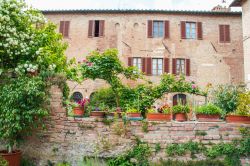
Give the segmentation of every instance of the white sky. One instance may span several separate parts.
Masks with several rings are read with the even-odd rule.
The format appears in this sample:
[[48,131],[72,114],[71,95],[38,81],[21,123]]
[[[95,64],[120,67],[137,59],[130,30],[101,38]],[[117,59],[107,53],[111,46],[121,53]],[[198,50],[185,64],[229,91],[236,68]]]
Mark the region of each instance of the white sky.
[[[30,0],[25,0],[28,4],[32,6],[41,10],[52,9],[161,9],[184,10],[210,10],[215,6],[219,4],[223,6],[229,6],[229,4],[234,0],[224,0],[227,3],[222,3],[223,0]],[[240,10],[236,8],[235,8],[232,10]]]

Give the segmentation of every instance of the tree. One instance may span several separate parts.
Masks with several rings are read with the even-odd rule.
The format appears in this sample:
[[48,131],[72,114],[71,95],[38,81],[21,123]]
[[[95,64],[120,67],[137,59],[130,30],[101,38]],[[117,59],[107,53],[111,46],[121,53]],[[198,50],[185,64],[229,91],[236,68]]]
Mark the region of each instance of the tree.
[[62,35],[55,32],[56,26],[51,23],[48,23],[43,15],[38,11],[28,7],[23,1],[9,0],[0,0],[0,127],[0,140],[5,141],[10,153],[14,146],[25,136],[31,132],[33,128],[37,127],[42,124],[42,120],[48,113],[48,108],[46,107],[48,104],[48,89],[51,84],[51,78],[59,73],[63,75],[68,71],[67,57],[63,54],[67,46],[66,44],[62,42]]

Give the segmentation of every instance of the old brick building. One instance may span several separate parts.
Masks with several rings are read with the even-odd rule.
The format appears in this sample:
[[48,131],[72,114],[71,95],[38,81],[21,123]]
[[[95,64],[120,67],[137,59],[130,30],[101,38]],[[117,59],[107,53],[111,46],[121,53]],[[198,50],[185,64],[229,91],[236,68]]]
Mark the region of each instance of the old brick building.
[[241,6],[242,8],[242,21],[243,27],[242,25],[243,31],[243,37],[244,55],[244,64],[245,82],[246,82],[249,89],[250,89],[250,0],[234,0],[232,4],[230,5],[233,7],[237,7]]
[[[89,52],[94,50],[98,50],[102,51],[108,48],[118,48],[120,59],[127,65],[135,65],[145,72],[148,78],[154,82],[158,82],[162,73],[185,74],[189,80],[195,81],[199,86],[204,86],[208,83],[219,84],[238,83],[243,82],[243,45],[241,13],[237,12],[223,11],[176,11],[154,10],[59,10],[55,11],[43,11],[47,18],[58,25],[58,31],[62,33],[65,39],[69,44],[66,54],[70,58],[76,57],[78,61],[82,61]],[[97,89],[105,85],[101,80],[94,81],[88,80],[80,85],[70,83],[72,91],[80,91],[84,96],[88,96]],[[123,81],[132,84],[131,82],[125,80]]]

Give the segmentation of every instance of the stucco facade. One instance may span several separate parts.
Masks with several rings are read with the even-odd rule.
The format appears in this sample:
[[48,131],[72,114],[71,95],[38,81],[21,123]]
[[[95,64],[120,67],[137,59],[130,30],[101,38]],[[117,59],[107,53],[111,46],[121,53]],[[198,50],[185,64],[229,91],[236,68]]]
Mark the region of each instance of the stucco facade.
[[[205,86],[208,82],[214,85],[221,84],[240,83],[244,81],[243,65],[242,22],[240,13],[224,12],[193,13],[191,12],[144,12],[146,11],[126,12],[121,11],[113,12],[97,12],[93,11],[89,12],[83,11],[67,12],[63,11],[51,12],[44,12],[47,18],[59,26],[60,21],[70,21],[69,32],[69,37],[64,40],[70,44],[65,54],[70,58],[74,57],[79,61],[83,61],[88,53],[94,50],[98,50],[102,51],[108,48],[117,48],[119,51],[119,57],[126,66],[128,62],[128,57],[141,57],[164,58],[169,58],[169,62],[170,74],[172,71],[172,58],[186,58],[190,59],[190,75],[186,79],[194,81],[201,86]],[[147,38],[147,32],[148,28],[147,26],[148,20],[169,20],[169,38]],[[193,39],[182,39],[180,27],[181,21],[202,22],[202,30],[203,40]],[[84,96],[88,96],[94,91],[106,85],[100,80],[94,81],[88,80],[79,85],[75,83],[70,83],[72,91],[78,91],[82,92]],[[89,20],[105,20],[104,37],[96,37],[88,38],[88,32]],[[219,43],[219,25],[224,24],[230,25],[230,43]],[[156,83],[160,81],[160,76],[145,76],[149,79]],[[124,80],[124,83],[134,84],[133,82]]]

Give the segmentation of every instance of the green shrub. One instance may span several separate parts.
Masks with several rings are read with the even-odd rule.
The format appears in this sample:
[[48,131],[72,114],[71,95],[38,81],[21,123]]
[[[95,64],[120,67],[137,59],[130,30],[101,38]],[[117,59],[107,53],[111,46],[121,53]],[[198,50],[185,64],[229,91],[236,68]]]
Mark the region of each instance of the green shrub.
[[250,91],[247,91],[249,92],[239,94],[238,105],[236,111],[232,114],[246,116],[250,116]]
[[181,113],[189,113],[190,111],[190,107],[187,105],[181,105],[179,104],[174,106],[173,105],[172,110],[174,114]]
[[110,88],[105,88],[101,89],[93,93],[90,97],[90,102],[89,106],[97,106],[97,107],[101,105],[102,104],[104,104],[110,108],[112,108],[116,106],[115,94],[114,93],[112,89]]
[[207,103],[209,104],[198,107],[196,111],[195,110],[196,114],[200,114],[213,115],[217,115],[215,114],[222,115],[223,113],[223,112],[220,108],[215,105],[211,103]]
[[238,106],[239,94],[245,91],[245,89],[241,86],[225,85],[221,85],[214,89],[212,93],[213,97],[213,103],[220,108],[227,114],[236,110],[237,106]]
[[130,108],[125,112],[130,113],[140,113],[140,110],[134,108]]

